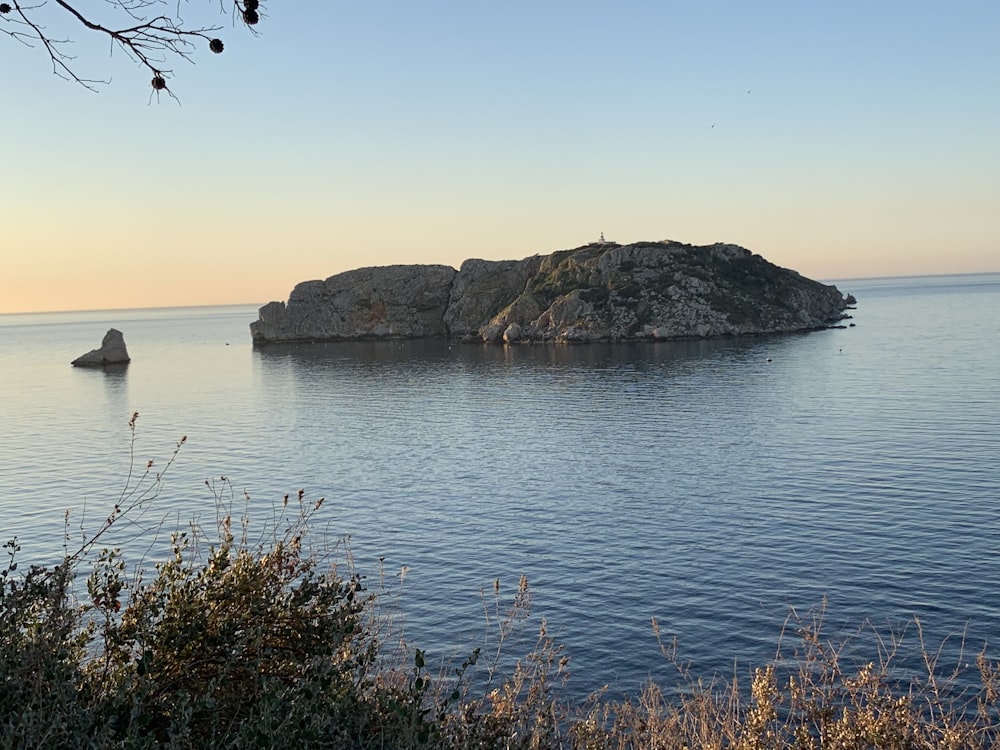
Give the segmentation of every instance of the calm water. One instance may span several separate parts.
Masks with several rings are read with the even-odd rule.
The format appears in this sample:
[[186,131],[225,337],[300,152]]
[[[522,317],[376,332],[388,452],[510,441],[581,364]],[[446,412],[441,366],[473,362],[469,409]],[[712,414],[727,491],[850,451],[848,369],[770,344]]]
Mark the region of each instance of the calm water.
[[[100,522],[120,494],[129,466],[129,415],[140,411],[135,458],[163,465],[181,434],[188,437],[144,526],[123,529],[121,542],[155,560],[152,528],[214,523],[216,508],[204,480],[225,475],[250,495],[250,512],[265,517],[285,493],[303,487],[310,498],[326,497],[321,520],[328,535],[349,534],[358,568],[374,573],[381,556],[409,637],[441,660],[455,658],[484,639],[482,591],[499,576],[503,593],[512,593],[519,575],[527,574],[533,593],[532,633],[543,615],[571,658],[573,690],[583,693],[609,682],[615,691],[634,691],[646,677],[670,679],[649,622],[655,616],[698,673],[733,672],[735,660],[767,660],[790,606],[803,611],[827,598],[830,627],[850,630],[867,620],[886,627],[919,615],[931,642],[964,633],[975,647],[1000,635],[1000,275],[848,281],[838,285],[859,297],[854,328],[783,337],[617,346],[494,348],[433,343],[333,344],[253,351],[247,327],[256,308],[240,307],[0,316],[0,533],[22,539],[25,561],[51,561],[63,548],[67,508],[71,536]],[[114,326],[123,331],[134,362],[123,372],[88,371],[68,366]]]

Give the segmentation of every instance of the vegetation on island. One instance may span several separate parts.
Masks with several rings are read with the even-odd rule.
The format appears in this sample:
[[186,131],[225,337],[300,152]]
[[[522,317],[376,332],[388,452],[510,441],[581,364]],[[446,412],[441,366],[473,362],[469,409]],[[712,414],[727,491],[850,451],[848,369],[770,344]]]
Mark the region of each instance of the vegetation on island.
[[533,649],[515,661],[502,659],[512,633],[529,625],[530,590],[524,577],[508,600],[498,583],[483,595],[489,643],[446,671],[431,673],[424,652],[393,637],[382,609],[384,589],[358,574],[342,541],[326,539],[313,528],[323,503],[300,491],[284,498],[271,524],[255,532],[225,478],[210,484],[220,511],[217,532],[211,542],[194,529],[173,533],[168,557],[152,566],[130,566],[118,549],[101,547],[113,528],[148,510],[176,453],[161,471],[149,461],[143,474],[127,486],[104,523],[56,565],[22,568],[17,539],[5,543],[6,563],[0,570],[0,748],[632,748],[843,749],[990,748],[1000,742],[1000,665],[982,652],[951,667],[921,641],[917,646],[923,667],[917,675],[898,669],[903,644],[893,635],[869,657],[825,637],[821,612],[790,620],[775,659],[742,678],[698,678],[683,668],[674,643],[662,642],[664,656],[679,668],[677,686],[647,685],[639,695],[614,700],[598,694],[581,704],[562,697],[569,660],[541,622]]

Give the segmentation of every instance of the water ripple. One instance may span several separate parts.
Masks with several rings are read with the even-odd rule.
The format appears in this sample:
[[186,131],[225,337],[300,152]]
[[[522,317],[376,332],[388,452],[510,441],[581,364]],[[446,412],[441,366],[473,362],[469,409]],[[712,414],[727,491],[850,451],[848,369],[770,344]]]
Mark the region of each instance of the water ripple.
[[[408,636],[443,661],[484,640],[484,600],[498,576],[508,596],[522,573],[532,582],[534,617],[545,616],[572,658],[574,690],[635,690],[646,676],[671,679],[650,625],[654,616],[699,671],[731,673],[735,665],[771,657],[788,609],[807,610],[827,597],[833,626],[854,630],[864,621],[892,623],[919,615],[932,639],[968,629],[969,638],[999,640],[1000,514],[1000,411],[997,338],[982,338],[974,321],[991,319],[1000,297],[996,279],[990,287],[873,285],[856,313],[857,329],[787,337],[620,346],[488,348],[430,343],[338,344],[251,350],[246,337],[250,308],[127,313],[124,321],[93,315],[1,319],[4,436],[0,451],[0,498],[5,536],[18,534],[33,560],[55,559],[67,534],[94,527],[121,491],[129,463],[128,417],[141,412],[135,458],[163,466],[181,434],[189,437],[145,528],[215,522],[216,509],[205,479],[225,475],[250,495],[250,513],[265,519],[287,491],[327,497],[321,526],[334,536],[349,533],[357,564],[376,578],[379,557],[397,585]],[[124,329],[134,361],[123,375],[79,371],[66,365],[112,325]],[[133,530],[120,538],[148,556],[149,540]]]

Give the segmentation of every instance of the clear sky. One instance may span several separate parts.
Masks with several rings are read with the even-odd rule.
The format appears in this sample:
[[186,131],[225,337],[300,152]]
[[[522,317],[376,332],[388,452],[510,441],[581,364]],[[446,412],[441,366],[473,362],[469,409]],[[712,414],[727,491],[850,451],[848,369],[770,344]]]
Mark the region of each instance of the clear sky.
[[[176,62],[171,87],[180,99],[150,100],[149,76],[101,41],[53,20],[53,33],[77,37],[75,67],[84,77],[112,79],[97,95],[54,76],[45,53],[0,36],[0,312],[265,302],[286,297],[295,283],[362,266],[407,263],[459,264],[467,258],[507,259],[575,247],[604,235],[618,242],[665,239],[704,244],[720,241],[739,244],[817,279],[1000,271],[1000,4],[997,0],[785,2],[635,0],[375,1],[269,0],[256,38],[215,14],[212,0],[193,0],[184,11],[223,25],[224,54],[198,51],[194,65]],[[101,13],[98,0],[77,0]]]

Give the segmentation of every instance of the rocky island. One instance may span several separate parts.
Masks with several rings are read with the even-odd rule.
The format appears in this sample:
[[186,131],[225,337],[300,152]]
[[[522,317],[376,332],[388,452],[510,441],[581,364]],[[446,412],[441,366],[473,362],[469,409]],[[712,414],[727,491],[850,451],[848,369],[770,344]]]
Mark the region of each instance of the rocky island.
[[836,289],[774,264],[740,246],[721,243],[700,247],[670,240],[621,244],[601,240],[581,247],[517,260],[466,260],[458,270],[444,265],[401,265],[362,268],[296,285],[286,302],[271,302],[259,309],[259,319],[249,324],[254,344],[380,339],[447,338],[489,343],[663,340],[805,331],[829,327],[848,316],[843,312],[855,300]]

